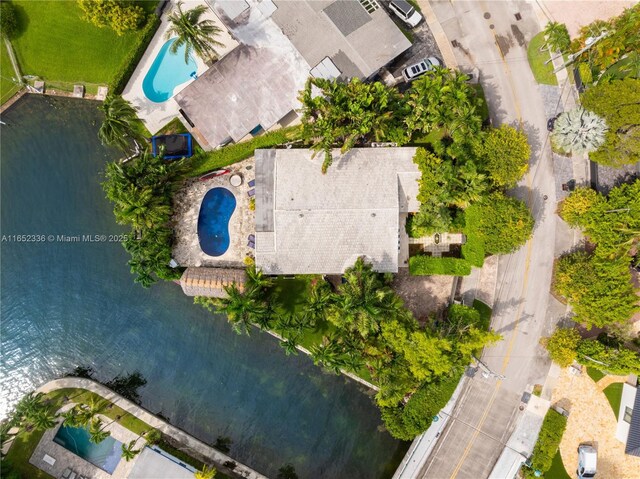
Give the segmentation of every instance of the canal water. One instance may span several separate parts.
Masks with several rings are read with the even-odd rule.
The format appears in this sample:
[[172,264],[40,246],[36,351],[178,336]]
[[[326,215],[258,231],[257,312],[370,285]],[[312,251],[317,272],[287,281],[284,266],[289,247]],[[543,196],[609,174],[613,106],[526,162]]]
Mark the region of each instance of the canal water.
[[[3,114],[1,130],[1,348],[0,378],[3,414],[26,392],[81,365],[93,367],[102,381],[138,369],[149,382],[141,389],[142,405],[167,417],[171,422],[209,443],[221,435],[232,438],[231,456],[274,478],[282,464],[292,462],[301,478],[389,478],[407,447],[379,430],[380,416],[365,388],[345,378],[322,372],[305,356],[286,357],[273,337],[256,332],[251,338],[234,334],[223,316],[211,315],[182,294],[174,283],[158,284],[147,290],[135,284],[127,266],[127,255],[119,243],[108,241],[125,230],[114,222],[111,207],[99,186],[104,165],[119,154],[102,147],[96,136],[101,117],[94,102],[28,95]],[[106,242],[74,241],[83,235],[106,235]]]

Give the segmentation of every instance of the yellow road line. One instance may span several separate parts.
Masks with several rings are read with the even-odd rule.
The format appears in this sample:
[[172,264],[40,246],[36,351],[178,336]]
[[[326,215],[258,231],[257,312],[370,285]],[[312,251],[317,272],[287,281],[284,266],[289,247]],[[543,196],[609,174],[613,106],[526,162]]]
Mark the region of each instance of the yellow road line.
[[[484,423],[495,400],[495,398],[502,385],[502,380],[498,380],[496,384],[492,395],[463,453],[449,479],[456,478],[470,451]],[[495,31],[491,30],[499,53],[504,65],[512,94],[517,117],[521,130],[523,126],[523,123],[520,106],[516,95],[511,72],[505,57],[501,49]],[[501,374],[505,374],[516,339],[524,302],[520,302],[516,313],[514,325],[502,366]],[[532,243],[529,239],[527,246],[527,254],[525,260],[525,265],[524,276],[521,294],[521,299],[528,285],[530,265],[532,254]],[[527,177],[527,185],[529,189],[528,199],[531,204],[532,192],[531,186],[532,178],[531,170]]]

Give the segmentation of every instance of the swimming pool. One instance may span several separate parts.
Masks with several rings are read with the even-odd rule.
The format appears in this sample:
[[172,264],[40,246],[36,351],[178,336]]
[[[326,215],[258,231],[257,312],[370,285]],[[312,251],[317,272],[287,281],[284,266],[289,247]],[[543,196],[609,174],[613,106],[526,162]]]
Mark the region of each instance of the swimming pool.
[[62,425],[56,434],[53,441],[82,458],[110,474],[112,474],[120,461],[122,451],[121,447],[122,443],[110,437],[107,438],[98,444],[91,443],[89,439],[90,436],[88,430],[84,428],[69,427]]
[[197,70],[197,65],[193,57],[189,55],[189,60],[186,64],[184,58],[186,46],[182,45],[174,55],[169,50],[176,39],[174,38],[166,42],[158,53],[149,70],[143,80],[143,91],[146,97],[153,102],[160,103],[166,101],[173,96],[174,89],[194,77]]
[[220,187],[209,190],[204,197],[200,209],[198,221],[198,236],[201,249],[209,256],[220,256],[226,252],[230,243],[229,226],[229,222],[236,207],[236,200],[234,194],[226,188]]

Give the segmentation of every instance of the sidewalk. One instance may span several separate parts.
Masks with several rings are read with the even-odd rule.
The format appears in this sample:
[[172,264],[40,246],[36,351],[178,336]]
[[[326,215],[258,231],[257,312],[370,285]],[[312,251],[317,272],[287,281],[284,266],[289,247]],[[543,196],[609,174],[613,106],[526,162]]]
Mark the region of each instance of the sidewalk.
[[419,6],[427,24],[433,35],[443,58],[442,59],[446,66],[451,69],[455,69],[458,67],[458,63],[455,57],[452,46],[443,28],[431,6],[429,0],[417,0],[418,6]]

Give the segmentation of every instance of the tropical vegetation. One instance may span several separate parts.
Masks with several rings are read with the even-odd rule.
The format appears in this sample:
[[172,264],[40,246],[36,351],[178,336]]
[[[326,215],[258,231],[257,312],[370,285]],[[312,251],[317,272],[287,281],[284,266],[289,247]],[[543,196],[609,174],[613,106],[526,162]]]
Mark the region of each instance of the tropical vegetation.
[[[429,426],[430,420],[402,428],[397,421],[408,422],[421,409],[440,410],[448,399],[449,387],[458,381],[464,367],[470,362],[472,353],[499,339],[499,335],[487,330],[488,322],[477,310],[459,305],[452,305],[443,320],[432,319],[425,325],[419,324],[390,286],[390,276],[376,273],[361,257],[344,274],[344,281],[334,293],[324,280],[317,278],[308,283],[304,301],[300,308],[291,310],[271,279],[266,278],[251,264],[247,270],[248,279],[242,292],[235,284],[226,288],[227,298],[196,298],[195,302],[215,311],[225,313],[237,333],[249,333],[254,327],[277,332],[282,338],[283,349],[291,354],[301,342],[308,349],[314,362],[335,373],[346,371],[368,379],[380,388],[375,398],[391,433],[402,438],[421,432]],[[412,406],[405,412],[408,403]],[[410,401],[417,394],[416,401]]]
[[566,112],[563,112],[556,118],[551,136],[551,143],[557,151],[564,152],[581,156],[586,155],[598,149],[605,142],[605,135],[608,129],[606,121],[596,113],[586,110],[582,106]]
[[577,330],[572,328],[557,328],[549,338],[542,338],[541,343],[547,350],[551,359],[556,363],[562,367],[568,367],[577,359],[577,348],[581,338]]
[[571,226],[582,229],[588,240],[595,246],[587,251],[578,251],[567,254],[559,259],[555,267],[554,289],[567,300],[575,312],[577,321],[589,327],[602,327],[626,323],[637,309],[638,299],[631,280],[630,267],[635,249],[640,240],[640,179],[630,184],[623,184],[612,189],[607,197],[586,188],[577,188],[564,202],[559,213]]
[[104,118],[101,126],[98,132],[98,136],[103,144],[116,147],[124,151],[131,147],[131,142],[144,141],[138,129],[137,124],[138,120],[137,115],[138,108],[133,106],[126,100],[120,96],[109,95],[105,98],[98,108],[104,113]]
[[604,165],[618,167],[640,161],[640,79],[627,78],[620,80],[596,85],[591,87],[582,95],[581,99],[583,106],[606,120],[608,130],[604,136],[604,141],[597,150],[592,152],[589,156],[591,160]]
[[177,279],[181,272],[170,267],[171,255],[171,248],[173,232],[169,224],[172,212],[172,196],[180,184],[177,180],[186,170],[184,160],[167,162],[161,156],[155,157],[145,152],[134,160],[123,164],[114,162],[107,165],[103,187],[107,197],[114,205],[114,213],[117,223],[131,227],[130,231],[123,243],[124,248],[131,254],[129,264],[132,273],[137,275],[135,281],[147,287],[154,283],[157,279]]
[[498,128],[490,129],[485,136],[483,142],[477,145],[477,155],[487,173],[492,184],[499,188],[509,188],[515,186],[528,170],[531,151],[525,133],[507,125],[503,125]]
[[168,19],[170,26],[165,35],[166,40],[176,37],[170,48],[171,53],[176,54],[180,48],[184,47],[185,63],[188,63],[190,57],[192,52],[196,54],[204,60],[212,62],[217,57],[216,47],[223,47],[224,45],[216,39],[223,31],[210,19],[203,19],[202,17],[209,7],[205,5],[198,5],[191,9],[186,11],[182,10],[184,3],[180,0],[176,5],[175,10],[170,13]]
[[570,47],[571,41],[566,25],[554,21],[548,22],[543,31],[546,38],[546,42],[545,47],[552,51],[557,51],[564,52]]

